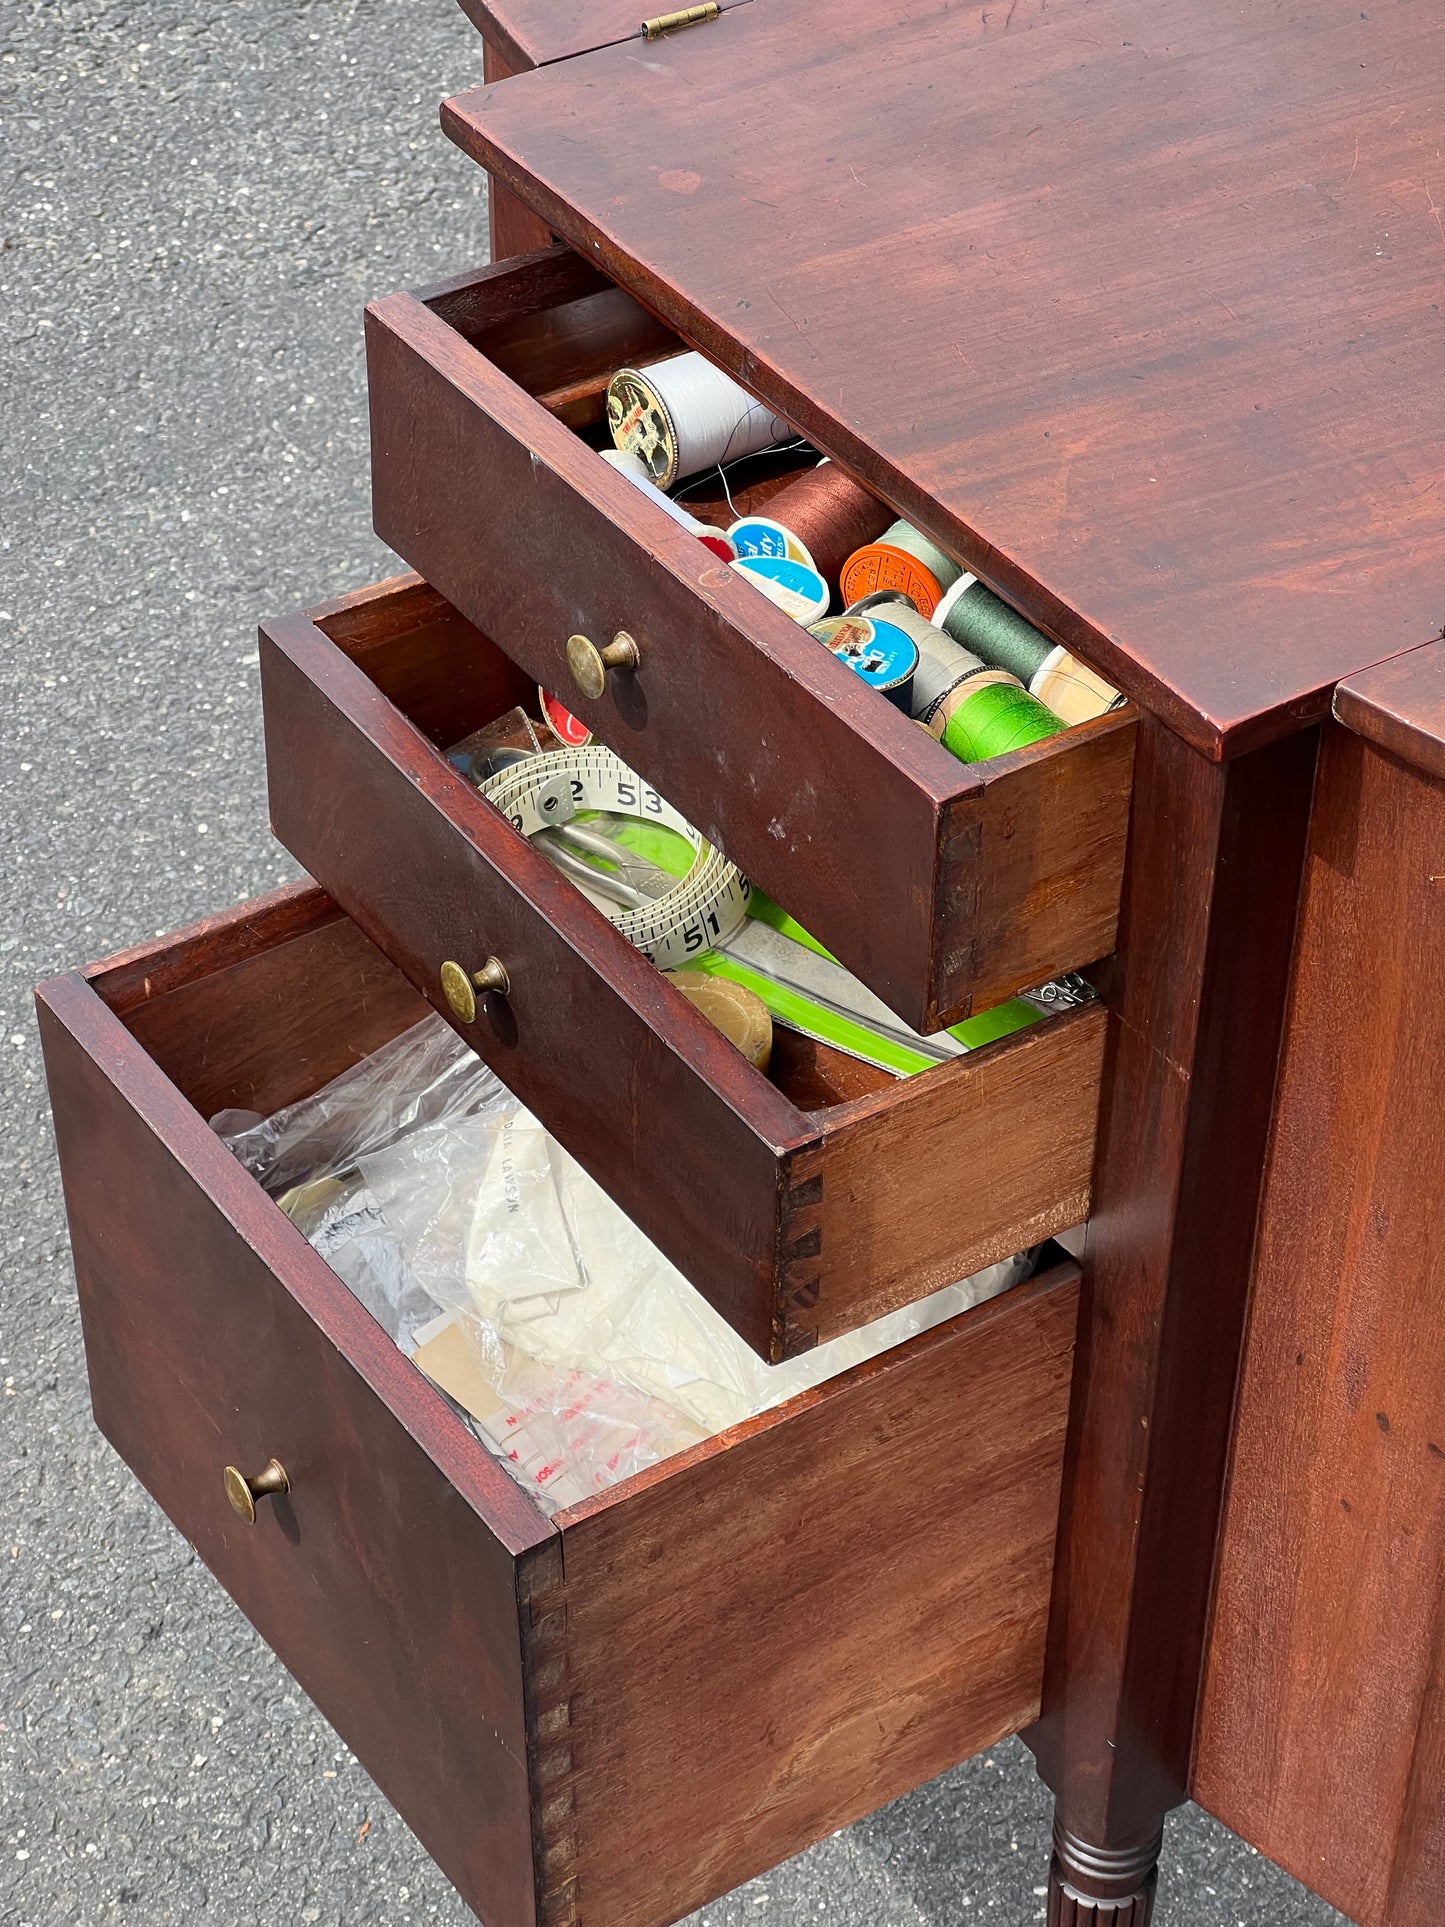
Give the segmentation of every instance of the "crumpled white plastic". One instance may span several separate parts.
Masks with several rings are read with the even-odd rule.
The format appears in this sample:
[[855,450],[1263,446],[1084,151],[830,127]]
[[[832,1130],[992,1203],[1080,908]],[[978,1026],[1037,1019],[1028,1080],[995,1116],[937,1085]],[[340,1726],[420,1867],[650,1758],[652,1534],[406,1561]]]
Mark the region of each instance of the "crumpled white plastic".
[[1007,1260],[780,1366],[767,1366],[602,1190],[442,1022],[433,1016],[311,1098],[265,1122],[232,1113],[213,1121],[368,1308],[471,1414],[480,1435],[549,1512],[570,1505],[851,1367],[1006,1289],[1029,1272],[1026,1256]]

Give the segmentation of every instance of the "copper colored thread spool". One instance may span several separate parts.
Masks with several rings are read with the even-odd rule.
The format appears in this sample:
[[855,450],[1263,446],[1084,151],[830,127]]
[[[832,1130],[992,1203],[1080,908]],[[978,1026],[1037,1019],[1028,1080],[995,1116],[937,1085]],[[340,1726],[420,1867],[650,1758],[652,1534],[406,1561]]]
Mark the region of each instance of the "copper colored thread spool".
[[761,512],[794,534],[813,557],[814,565],[830,586],[836,585],[845,561],[859,548],[875,540],[894,520],[893,511],[830,461],[815,466],[773,496]]

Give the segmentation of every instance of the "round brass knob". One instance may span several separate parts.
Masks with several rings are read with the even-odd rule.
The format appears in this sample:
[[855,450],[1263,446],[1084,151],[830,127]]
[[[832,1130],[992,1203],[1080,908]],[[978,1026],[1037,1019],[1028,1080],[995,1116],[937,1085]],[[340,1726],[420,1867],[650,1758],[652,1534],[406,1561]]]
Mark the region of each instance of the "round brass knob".
[[262,1472],[249,1480],[234,1466],[226,1466],[223,1475],[226,1495],[233,1510],[246,1524],[253,1525],[256,1519],[256,1502],[266,1496],[286,1494],[289,1490],[288,1476],[279,1461],[273,1457]]
[[599,649],[586,636],[575,634],[569,637],[566,650],[568,666],[574,682],[584,696],[593,700],[600,698],[604,690],[607,670],[612,669],[636,670],[640,662],[640,654],[635,640],[625,631],[619,631],[611,643]]
[[442,963],[439,974],[442,991],[451,1010],[461,1023],[469,1024],[475,1021],[477,1009],[476,992],[489,993],[505,997],[511,991],[509,974],[499,958],[491,955],[480,970],[470,975],[458,964],[450,960]]

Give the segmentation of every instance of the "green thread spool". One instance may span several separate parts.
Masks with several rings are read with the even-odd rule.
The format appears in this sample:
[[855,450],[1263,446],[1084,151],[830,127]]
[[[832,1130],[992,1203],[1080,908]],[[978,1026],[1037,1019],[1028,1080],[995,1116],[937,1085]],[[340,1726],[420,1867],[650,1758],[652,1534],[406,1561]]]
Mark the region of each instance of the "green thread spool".
[[919,615],[901,606],[874,605],[874,615],[903,627],[919,647],[919,663],[915,672],[912,714],[953,754],[963,761],[983,761],[1059,733],[1067,726],[1006,670],[988,664]]
[[931,618],[953,640],[993,666],[1007,671],[1068,724],[1086,721],[1122,703],[1119,692],[1042,633],[974,576],[964,574],[946,590]]
[[986,670],[957,690],[955,698],[941,705],[929,726],[945,747],[963,762],[985,761],[1063,732],[1067,725],[1004,670]]
[[944,592],[962,576],[962,568],[918,529],[900,519],[887,528],[881,537],[854,552],[844,566],[839,584],[845,605],[871,593],[892,590],[906,595],[925,616],[930,615]]

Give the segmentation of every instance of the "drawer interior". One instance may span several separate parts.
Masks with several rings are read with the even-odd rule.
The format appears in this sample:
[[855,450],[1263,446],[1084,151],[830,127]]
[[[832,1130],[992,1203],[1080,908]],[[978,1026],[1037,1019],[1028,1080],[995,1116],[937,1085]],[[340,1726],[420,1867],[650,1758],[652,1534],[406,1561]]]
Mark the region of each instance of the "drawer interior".
[[[319,890],[298,887],[44,989],[43,1024],[98,1418],[114,1442],[395,1801],[489,1927],[659,1927],[1029,1721],[1037,1714],[1077,1300],[1077,1268],[1061,1260],[1044,1275],[546,1522],[393,1347],[373,1322],[212,1134],[204,1119],[216,1107],[266,1110],[305,1094],[422,1014],[417,994]],[[273,1451],[298,1474],[292,1499],[238,1536],[214,1475],[231,1450]]]
[[[499,317],[466,301],[467,282],[427,298],[427,306],[495,367],[594,448],[613,446],[606,422],[606,392],[612,376],[623,366],[642,368],[686,351],[690,345],[624,290],[600,276],[592,277],[582,263],[585,289],[537,312]],[[697,519],[723,529],[741,516],[766,513],[769,500],[817,460],[816,452],[794,450],[762,451],[731,468],[727,488],[716,472],[691,478],[674,493]]]

